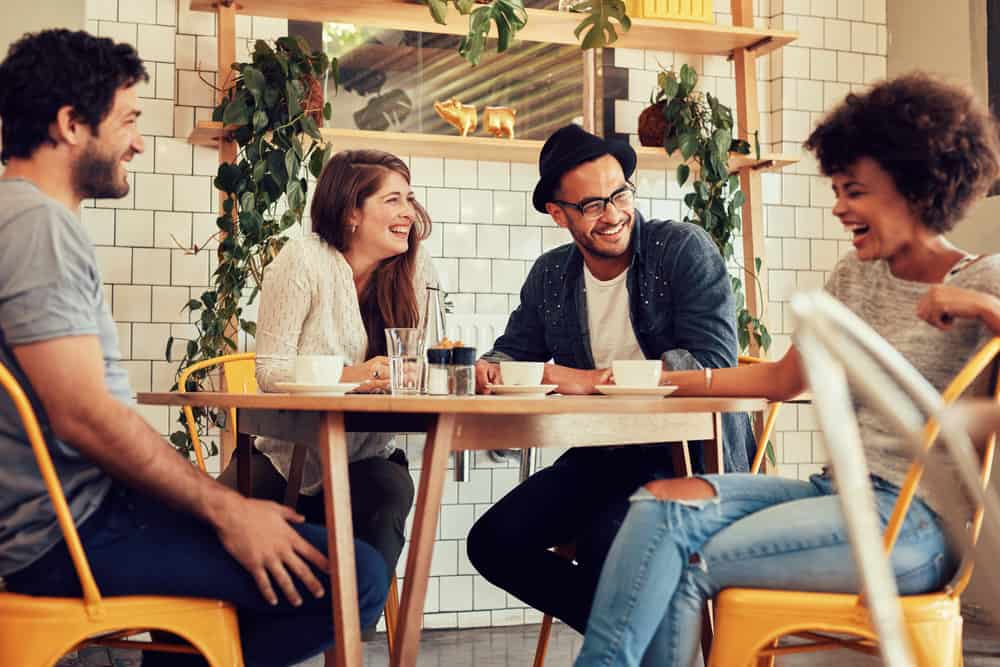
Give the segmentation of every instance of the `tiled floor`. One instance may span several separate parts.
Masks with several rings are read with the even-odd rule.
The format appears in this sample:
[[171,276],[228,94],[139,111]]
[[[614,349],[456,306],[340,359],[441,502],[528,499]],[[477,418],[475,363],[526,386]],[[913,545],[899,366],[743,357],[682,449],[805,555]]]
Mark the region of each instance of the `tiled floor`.
[[[428,631],[424,633],[417,667],[522,667],[532,664],[538,627],[532,626],[452,631]],[[965,642],[965,667],[1000,667],[1000,629],[968,624]],[[877,667],[882,661],[853,653],[840,651],[818,654],[804,654],[784,657],[777,661],[778,667]],[[564,625],[556,625],[554,629],[546,661],[546,667],[569,667],[580,646],[581,636]],[[137,656],[126,652],[116,652],[112,657],[105,651],[92,650],[61,662],[58,667],[139,667]],[[386,646],[381,639],[365,645],[365,667],[383,667],[388,665]],[[323,667],[322,657],[303,663],[298,667]]]

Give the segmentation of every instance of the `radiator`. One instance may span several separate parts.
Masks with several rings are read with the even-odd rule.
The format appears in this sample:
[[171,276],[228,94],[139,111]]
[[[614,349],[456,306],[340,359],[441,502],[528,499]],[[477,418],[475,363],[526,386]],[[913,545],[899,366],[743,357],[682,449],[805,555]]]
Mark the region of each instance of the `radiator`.
[[509,315],[499,314],[448,314],[445,321],[446,334],[450,340],[459,340],[466,346],[476,347],[478,356],[491,349],[495,340],[504,332]]

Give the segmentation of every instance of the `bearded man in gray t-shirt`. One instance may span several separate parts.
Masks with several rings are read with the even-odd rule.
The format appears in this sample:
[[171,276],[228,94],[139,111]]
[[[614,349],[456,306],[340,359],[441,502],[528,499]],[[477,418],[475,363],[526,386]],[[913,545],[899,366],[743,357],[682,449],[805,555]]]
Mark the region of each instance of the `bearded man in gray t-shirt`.
[[[4,170],[0,183],[0,362],[13,373],[33,403],[97,584],[105,595],[174,595],[223,599],[238,607],[245,664],[291,664],[318,653],[332,644],[331,604],[324,596],[328,586],[325,530],[277,503],[244,498],[196,469],[159,436],[132,407],[132,393],[120,359],[115,325],[110,316],[92,245],[78,217],[82,199],[121,198],[129,192],[127,165],[145,146],[138,129],[138,86],[149,78],[133,47],[79,32],[52,30],[26,36],[14,44],[0,67],[0,113]],[[0,393],[0,573],[8,589],[25,595],[79,596],[80,586],[21,422],[8,395]],[[361,622],[374,623],[385,600],[387,578],[382,557],[365,543],[355,542]],[[146,655],[144,666],[202,664],[198,656]],[[293,577],[309,594],[298,592]]]

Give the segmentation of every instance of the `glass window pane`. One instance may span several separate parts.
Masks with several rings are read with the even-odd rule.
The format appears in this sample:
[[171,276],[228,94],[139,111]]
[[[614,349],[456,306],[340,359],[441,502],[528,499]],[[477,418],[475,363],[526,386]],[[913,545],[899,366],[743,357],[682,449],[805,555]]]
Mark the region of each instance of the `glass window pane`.
[[[515,131],[517,139],[545,139],[557,128],[582,118],[582,56],[579,47],[532,42],[517,42],[502,55],[495,52],[495,40],[489,40],[479,65],[474,68],[458,54],[459,36],[379,29],[347,24],[325,23],[322,36],[326,53],[339,59],[341,87],[335,95],[331,81],[327,96],[333,112],[329,127],[449,135],[458,135],[458,130],[436,114],[433,104],[454,98],[477,109],[478,120],[475,136],[487,136],[482,117],[486,106],[508,106],[516,110]],[[527,0],[525,7],[556,9],[556,0]],[[449,15],[452,21],[459,18],[453,6]]]

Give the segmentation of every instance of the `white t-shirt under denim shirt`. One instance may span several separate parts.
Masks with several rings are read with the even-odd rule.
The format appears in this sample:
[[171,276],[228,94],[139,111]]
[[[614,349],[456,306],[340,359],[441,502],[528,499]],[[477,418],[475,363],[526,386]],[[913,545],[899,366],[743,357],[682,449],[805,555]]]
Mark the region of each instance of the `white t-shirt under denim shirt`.
[[[134,403],[126,372],[121,364],[116,328],[108,310],[92,243],[77,216],[26,180],[0,180],[0,361],[16,378],[33,404],[76,525],[80,525],[99,507],[113,481],[69,443],[55,439],[44,410],[12,354],[12,347],[72,336],[97,336],[103,353],[105,386],[114,397],[126,404]],[[7,576],[33,563],[62,539],[52,506],[23,426],[8,394],[0,391],[0,576]]]
[[[342,253],[311,232],[300,239],[289,241],[265,271],[257,322],[256,345],[256,378],[261,391],[278,391],[274,383],[294,380],[294,361],[298,354],[341,355],[349,365],[364,363],[368,340],[362,317],[352,270]],[[353,462],[374,457],[388,457],[395,448],[392,433],[349,432],[347,436],[349,461]],[[426,249],[420,248],[413,280],[419,316],[423,317],[428,285],[437,286],[438,280]],[[288,478],[294,443],[271,438],[257,438],[256,447],[268,458],[283,477]],[[322,468],[315,447],[308,447],[303,472],[302,493],[313,496],[321,490]]]
[[[893,276],[886,260],[861,262],[853,249],[838,262],[825,288],[874,329],[897,350],[940,392],[956,377],[974,353],[994,335],[981,321],[957,318],[950,330],[938,330],[917,316],[917,306],[932,284],[908,281]],[[857,405],[857,411],[861,437],[870,471],[901,488],[912,459],[910,447],[877,411],[866,405]],[[956,265],[956,270],[944,280],[955,287],[985,292],[1000,297],[1000,255],[988,255]],[[942,489],[922,487],[920,496],[939,514],[959,517],[954,512],[966,510],[955,506],[955,498],[941,493]],[[992,378],[992,372],[982,375],[969,389],[967,395],[984,395],[989,391]],[[946,457],[936,458],[935,465],[950,465]]]
[[641,360],[645,358],[635,334],[629,312],[629,297],[627,287],[628,269],[610,280],[602,281],[595,277],[584,263],[584,274],[586,294],[586,302],[591,352],[596,369],[610,368],[613,360]]

